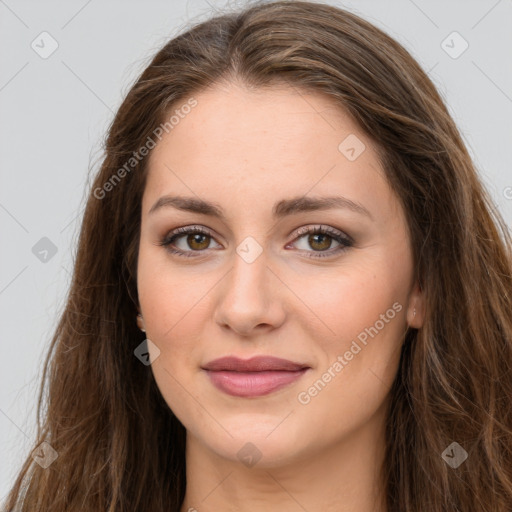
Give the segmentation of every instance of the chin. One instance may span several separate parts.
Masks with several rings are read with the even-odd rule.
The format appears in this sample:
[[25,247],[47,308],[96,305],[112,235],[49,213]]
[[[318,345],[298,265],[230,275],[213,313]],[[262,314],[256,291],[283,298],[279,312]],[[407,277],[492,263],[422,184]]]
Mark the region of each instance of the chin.
[[294,462],[307,447],[301,447],[307,437],[306,433],[297,429],[290,417],[282,421],[286,416],[263,419],[260,414],[246,414],[232,422],[219,420],[222,425],[230,432],[233,437],[223,430],[222,436],[213,435],[210,429],[202,439],[202,443],[220,456],[228,460],[239,463],[249,468],[273,468]]

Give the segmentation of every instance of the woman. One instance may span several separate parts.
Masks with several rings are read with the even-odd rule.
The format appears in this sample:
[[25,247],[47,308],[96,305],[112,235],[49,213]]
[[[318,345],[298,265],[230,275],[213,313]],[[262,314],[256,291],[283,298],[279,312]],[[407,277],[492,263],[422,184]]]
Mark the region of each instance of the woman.
[[455,125],[433,84],[405,49],[373,25],[344,10],[321,4],[295,1],[259,4],[203,22],[165,44],[128,93],[110,128],[103,164],[92,186],[83,221],[69,299],[51,344],[40,401],[41,422],[35,451],[27,459],[7,501],[6,510],[210,511],[239,510],[503,512],[512,510],[512,304],[511,239],[503,220],[494,210]]

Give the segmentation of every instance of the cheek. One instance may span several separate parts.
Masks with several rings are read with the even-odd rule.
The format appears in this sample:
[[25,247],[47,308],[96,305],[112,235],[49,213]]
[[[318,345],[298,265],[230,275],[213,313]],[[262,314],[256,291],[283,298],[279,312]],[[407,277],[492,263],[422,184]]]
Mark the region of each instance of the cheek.
[[344,315],[340,315],[337,323],[333,324],[338,336],[335,342],[327,343],[323,340],[317,340],[323,351],[321,363],[311,376],[298,391],[296,397],[298,412],[305,422],[317,424],[324,437],[322,442],[331,441],[356,431],[368,422],[382,407],[389,393],[398,368],[402,338],[404,331],[404,309],[399,301],[392,302],[393,297],[384,294],[379,297],[373,295],[370,300],[345,305]]
[[[205,280],[186,278],[176,273],[150,265],[145,268],[142,262],[139,278],[139,297],[145,320],[147,337],[157,345],[160,351],[159,356],[150,366],[160,392],[170,409],[190,428],[198,428],[202,417],[201,410],[196,400],[191,399],[197,384],[198,365],[201,360],[201,343],[204,343],[204,330],[202,330],[207,313],[205,309],[207,301],[203,297],[205,288],[200,287],[206,285]],[[195,418],[192,425],[188,425],[188,418]]]
[[[408,288],[408,269],[407,260],[402,260],[400,267],[389,262],[393,260],[384,254],[377,253],[373,255],[365,255],[364,259],[358,255],[345,263],[334,271],[317,273],[313,275],[297,274],[294,278],[294,289],[302,290],[300,296],[313,314],[313,318],[308,320],[310,326],[321,327],[321,331],[316,329],[327,347],[342,350],[347,342],[357,337],[361,332],[378,322],[381,327],[381,314],[392,320],[386,324],[386,331],[400,332],[404,324],[405,305]],[[312,335],[312,327],[308,327]]]
[[210,271],[204,269],[196,271],[192,268],[181,268],[170,260],[161,247],[153,248],[142,247],[139,254],[137,281],[139,299],[146,325],[147,336],[156,343],[163,354],[173,355],[165,359],[175,361],[183,355],[191,361],[191,349],[199,350],[201,338],[200,334],[207,320],[211,318],[211,293],[219,277],[218,272]]
[[[206,292],[214,285],[214,276],[203,273],[195,273],[189,269],[183,269],[171,262],[162,247],[152,248],[140,247],[137,275],[138,296],[147,328],[148,337],[152,337],[161,344],[168,344],[169,340],[178,339],[184,342],[193,335],[194,327],[199,325],[198,317],[205,313],[203,300]],[[182,336],[184,329],[188,333],[187,337]]]
[[330,336],[311,334],[322,354],[320,364],[301,390],[297,400],[309,413],[321,415],[327,422],[332,422],[333,431],[349,429],[374,413],[383,402],[396,375],[403,338],[406,328],[405,312],[408,289],[408,260],[404,258],[397,264],[385,255],[377,255],[358,261],[357,265],[349,265],[338,272],[334,281],[331,275],[311,281],[308,297],[310,307],[316,311],[329,328]]

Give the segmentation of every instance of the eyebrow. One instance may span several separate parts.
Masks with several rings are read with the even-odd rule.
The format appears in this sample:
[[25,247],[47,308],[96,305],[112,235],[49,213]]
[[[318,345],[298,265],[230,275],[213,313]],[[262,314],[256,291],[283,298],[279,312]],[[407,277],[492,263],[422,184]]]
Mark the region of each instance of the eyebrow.
[[[273,217],[277,219],[287,216],[303,212],[314,211],[320,211],[337,208],[340,209],[347,209],[356,213],[364,215],[374,220],[370,212],[361,204],[341,196],[317,197],[311,197],[299,196],[294,198],[281,200],[274,205],[272,212]],[[148,214],[152,214],[160,209],[170,207],[184,211],[207,215],[224,220],[225,216],[221,207],[215,203],[192,197],[174,196],[166,195],[159,198],[151,208]]]

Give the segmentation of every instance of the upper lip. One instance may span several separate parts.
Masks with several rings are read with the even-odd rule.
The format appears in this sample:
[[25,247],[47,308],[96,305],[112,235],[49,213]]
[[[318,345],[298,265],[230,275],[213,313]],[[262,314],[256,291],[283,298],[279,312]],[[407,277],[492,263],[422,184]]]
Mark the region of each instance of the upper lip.
[[268,356],[256,356],[246,360],[232,356],[228,356],[213,360],[202,366],[203,369],[213,371],[228,371],[247,372],[270,371],[297,371],[305,368],[309,368],[308,364],[303,364],[284,359]]

